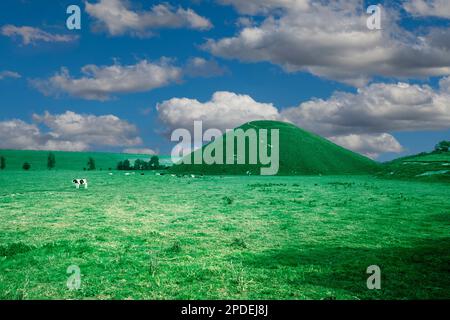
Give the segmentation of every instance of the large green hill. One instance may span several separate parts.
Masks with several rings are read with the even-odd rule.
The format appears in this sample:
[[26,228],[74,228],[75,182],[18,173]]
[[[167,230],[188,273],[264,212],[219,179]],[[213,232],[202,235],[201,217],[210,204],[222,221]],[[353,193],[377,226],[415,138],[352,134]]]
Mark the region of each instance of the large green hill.
[[[89,157],[94,158],[97,170],[101,169],[106,170],[110,169],[115,169],[119,161],[128,160],[133,161],[137,159],[147,159],[151,157],[148,155],[132,154],[112,153],[90,152],[73,152],[51,151],[55,155],[56,163],[55,169],[64,170],[82,170],[87,167],[87,162]],[[14,150],[0,150],[0,156],[3,156],[6,160],[6,170],[22,170],[22,166],[25,161],[31,164],[31,170],[43,170],[47,169],[47,159],[49,151]]]
[[[279,129],[279,175],[315,175],[366,174],[375,172],[379,167],[378,163],[361,155],[341,147],[319,136],[306,131],[288,123],[273,121],[254,121],[243,125],[235,130],[240,129],[245,131],[252,128],[257,129]],[[247,164],[237,164],[233,165],[219,164],[208,165],[203,162],[202,164],[180,164],[173,166],[170,170],[175,173],[190,174],[194,174],[243,175],[248,173],[259,175],[261,167],[268,167],[262,166],[259,162],[255,165]],[[189,156],[192,163],[195,155],[205,150],[205,148],[215,146],[212,144],[226,144],[227,136],[226,134],[219,139],[196,151]],[[246,146],[246,154],[248,154],[248,143]]]

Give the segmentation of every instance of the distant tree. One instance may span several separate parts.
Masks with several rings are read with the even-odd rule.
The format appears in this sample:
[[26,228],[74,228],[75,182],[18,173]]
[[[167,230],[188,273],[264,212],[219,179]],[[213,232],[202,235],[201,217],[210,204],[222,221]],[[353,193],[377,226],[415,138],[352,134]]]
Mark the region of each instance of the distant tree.
[[123,162],[123,170],[131,170],[131,165],[129,160],[128,159],[124,161]]
[[0,158],[0,169],[3,170],[6,168],[6,160],[2,155]]
[[22,170],[28,171],[31,167],[31,165],[27,162],[25,162],[22,167],[24,169]]
[[148,162],[144,160],[140,159],[135,160],[133,165],[131,165],[130,161],[126,160],[118,162],[117,166],[117,170],[127,170],[125,171],[133,170],[137,170],[141,171],[146,170],[153,170],[164,169],[167,167],[159,165],[159,160],[158,156],[152,156],[150,160]]
[[438,152],[449,152],[450,148],[450,141],[442,141],[435,146],[435,151]]
[[149,164],[151,170],[155,170],[159,168],[160,167],[159,162],[159,157],[155,155],[151,157]]
[[54,168],[56,163],[55,155],[53,153],[49,153],[48,155],[47,168],[50,170]]
[[135,170],[147,170],[148,165],[146,161],[140,159],[136,159],[138,160],[135,160],[133,168]]
[[87,168],[88,166],[87,170],[91,171],[96,169],[95,160],[94,158],[90,157],[89,157],[87,165]]

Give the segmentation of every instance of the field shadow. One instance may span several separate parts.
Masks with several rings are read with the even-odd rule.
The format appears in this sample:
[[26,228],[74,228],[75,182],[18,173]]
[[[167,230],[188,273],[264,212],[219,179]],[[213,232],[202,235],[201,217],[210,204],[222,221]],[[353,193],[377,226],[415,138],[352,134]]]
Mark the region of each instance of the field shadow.
[[[316,246],[300,248],[296,247],[286,247],[279,250],[269,250],[259,254],[248,253],[241,256],[242,263],[251,268],[260,268],[267,269],[267,273],[276,272],[278,268],[291,275],[287,279],[287,285],[300,288],[309,285],[332,288],[335,293],[345,291],[347,295],[360,299],[450,299],[450,238],[442,238],[440,239],[423,241],[412,247],[362,248]],[[367,278],[371,275],[366,273],[367,267],[375,264],[381,268],[382,290],[367,290]]]

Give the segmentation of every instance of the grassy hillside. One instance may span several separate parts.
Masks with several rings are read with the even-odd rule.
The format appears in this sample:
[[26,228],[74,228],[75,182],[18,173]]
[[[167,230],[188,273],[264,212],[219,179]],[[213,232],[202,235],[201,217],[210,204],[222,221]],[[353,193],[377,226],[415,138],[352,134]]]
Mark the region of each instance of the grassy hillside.
[[[280,139],[280,164],[278,175],[309,175],[358,174],[364,174],[376,171],[380,166],[372,160],[341,147],[319,136],[303,130],[291,124],[273,121],[256,121],[245,124],[239,128],[246,130],[251,128],[258,129],[279,129]],[[260,172],[261,164],[253,165],[208,165],[204,164],[198,165],[177,165],[171,168],[172,172],[181,173],[214,174],[221,174],[243,175],[248,171],[257,176]],[[211,143],[215,144],[222,144],[226,143],[227,136],[224,136]],[[203,152],[206,146],[202,150],[197,150],[195,153]],[[248,155],[248,144],[246,152]],[[190,155],[192,160],[194,155]]]
[[391,178],[412,179],[417,180],[445,182],[450,182],[450,152],[444,153],[434,153],[423,153],[416,155],[400,158],[384,164],[381,172],[381,176]]
[[411,156],[401,158],[393,160],[392,163],[405,162],[405,163],[416,162],[433,162],[446,163],[450,163],[450,152],[442,153],[438,153],[432,152],[434,153],[423,153]]
[[[55,169],[66,170],[82,170],[87,167],[88,158],[91,157],[95,159],[97,169],[107,170],[110,168],[115,169],[118,162],[128,159],[131,160],[151,158],[146,155],[132,154],[110,153],[88,152],[70,152],[52,151],[56,158],[56,165]],[[22,166],[24,162],[30,163],[32,171],[47,169],[47,159],[49,152],[47,151],[12,150],[0,150],[0,155],[6,158],[6,170],[22,170]],[[164,161],[164,157],[160,157],[163,161]]]

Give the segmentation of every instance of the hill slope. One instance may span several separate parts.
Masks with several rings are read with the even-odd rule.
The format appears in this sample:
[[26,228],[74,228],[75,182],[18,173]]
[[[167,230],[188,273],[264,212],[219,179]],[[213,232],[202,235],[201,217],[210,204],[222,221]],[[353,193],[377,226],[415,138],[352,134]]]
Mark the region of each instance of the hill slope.
[[[306,175],[363,174],[372,173],[378,169],[379,165],[374,161],[337,145],[319,136],[303,130],[291,124],[274,121],[254,121],[243,125],[235,130],[240,129],[246,130],[251,128],[260,129],[279,129],[279,175]],[[242,175],[249,171],[251,174],[260,175],[260,167],[268,167],[263,166],[259,163],[255,165],[216,165],[218,164],[208,165],[204,164],[182,164],[173,166],[170,170],[175,173],[214,174],[221,174]],[[221,138],[211,143],[213,144],[222,144],[226,143],[226,135]],[[207,146],[205,146],[190,155],[191,159],[198,153],[203,151]],[[245,151],[248,155],[248,144]]]
[[[138,159],[146,159],[151,157],[147,155],[137,154],[105,153],[97,152],[73,152],[51,151],[55,155],[56,161],[56,165],[55,169],[66,170],[82,170],[87,167],[87,163],[89,156],[95,159],[97,170],[101,169],[106,170],[116,168],[118,162],[128,159],[131,161]],[[31,164],[31,170],[47,170],[47,159],[49,151],[14,150],[0,150],[0,155],[6,158],[6,170],[22,170],[22,166],[25,161]],[[160,162],[164,162],[164,160],[160,158]]]
[[383,164],[383,168],[380,172],[380,176],[388,178],[395,178],[431,181],[446,182],[450,181],[450,152],[440,153],[434,152],[430,152],[399,158]]

